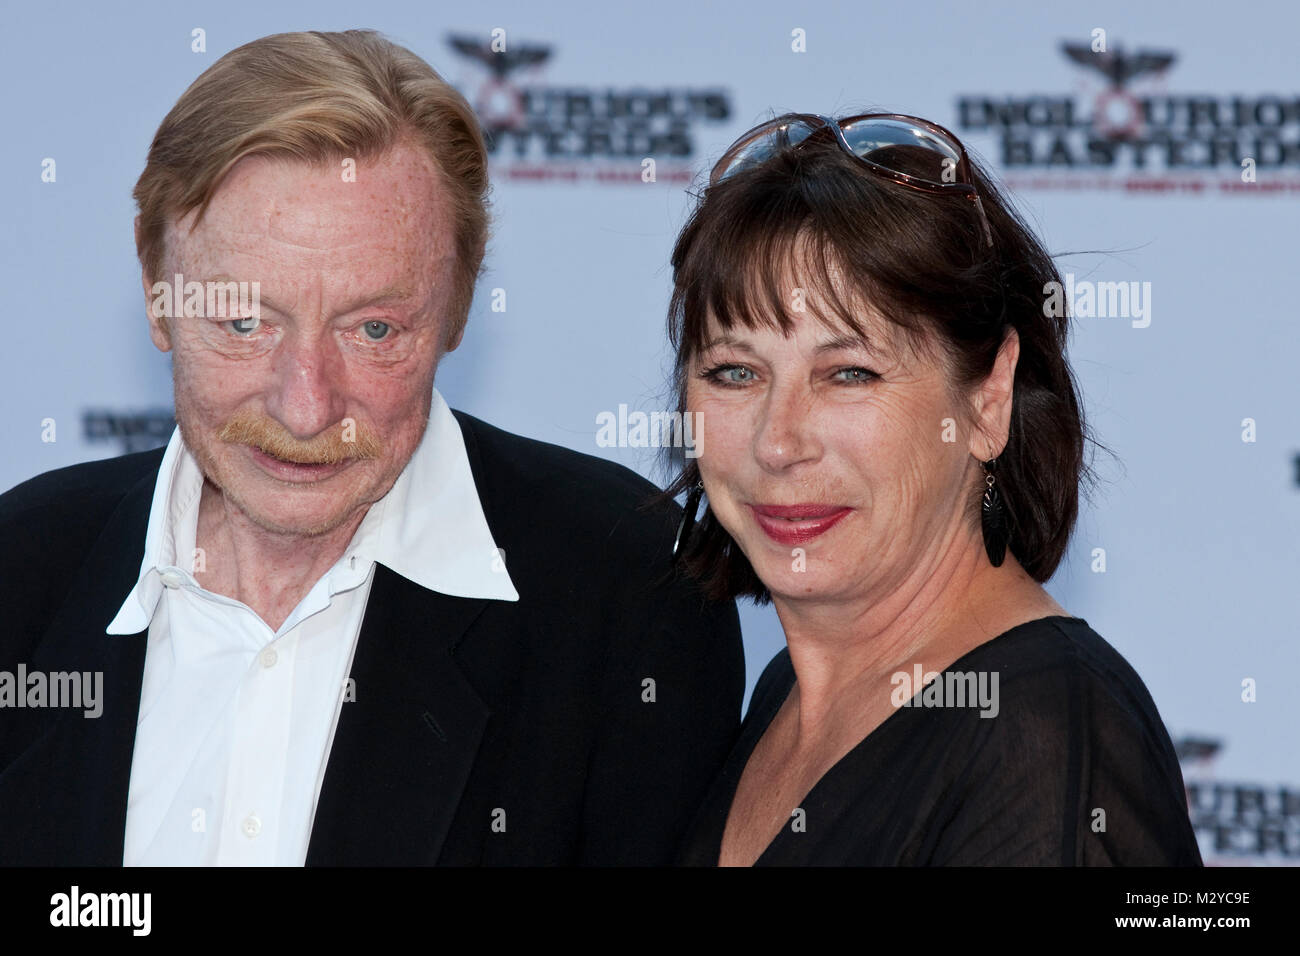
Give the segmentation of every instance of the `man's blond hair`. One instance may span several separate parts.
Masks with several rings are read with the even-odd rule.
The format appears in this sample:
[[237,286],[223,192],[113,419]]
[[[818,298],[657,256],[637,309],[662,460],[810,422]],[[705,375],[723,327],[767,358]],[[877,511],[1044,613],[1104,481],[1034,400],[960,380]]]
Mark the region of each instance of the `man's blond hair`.
[[227,173],[244,157],[258,155],[295,159],[312,163],[375,158],[404,138],[413,138],[427,150],[442,178],[456,226],[454,277],[447,340],[456,339],[466,321],[488,236],[487,153],[478,120],[468,102],[420,57],[369,29],[338,32],[302,32],[271,35],[247,43],[221,57],[187,89],[161,123],[133,194],[140,210],[135,242],[143,270],[150,283],[162,277],[167,224],[197,209],[196,226]]

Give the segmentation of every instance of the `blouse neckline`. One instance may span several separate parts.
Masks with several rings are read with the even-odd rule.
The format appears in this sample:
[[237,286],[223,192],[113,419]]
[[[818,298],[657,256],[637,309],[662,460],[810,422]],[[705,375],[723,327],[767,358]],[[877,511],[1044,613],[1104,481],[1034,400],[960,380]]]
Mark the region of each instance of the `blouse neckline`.
[[[716,843],[710,853],[712,864],[717,867],[721,853],[721,847],[740,780],[758,743],[787,699],[797,680],[785,648],[779,653],[786,654],[791,677],[776,702],[757,715],[758,719],[743,734],[728,762],[727,779],[731,781],[725,792],[725,812]],[[918,719],[925,713],[924,708],[899,706],[876,727],[860,740],[821,776],[801,799],[801,804],[809,804],[815,795],[860,758],[863,752],[895,732],[894,728],[907,725],[907,720],[899,715],[907,713]],[[1026,628],[1056,621],[1072,621],[1088,626],[1085,619],[1068,615],[1051,615],[1020,623],[974,647],[945,667],[941,673],[959,669],[959,665],[973,656],[987,652],[992,645]],[[751,865],[758,866],[778,846],[789,831],[788,825],[783,825]],[[910,700],[915,701],[925,688],[919,688]]]

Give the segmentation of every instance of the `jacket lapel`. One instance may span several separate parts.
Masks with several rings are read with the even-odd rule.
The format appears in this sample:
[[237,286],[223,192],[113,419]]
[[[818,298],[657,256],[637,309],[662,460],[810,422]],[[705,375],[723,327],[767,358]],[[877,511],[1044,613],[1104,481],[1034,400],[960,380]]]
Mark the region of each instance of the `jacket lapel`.
[[455,646],[487,605],[487,600],[450,597],[418,586],[382,565],[377,565],[351,670],[356,699],[344,701],[311,831],[307,865],[427,865],[436,862],[467,782],[490,711],[463,676],[452,655]]
[[150,506],[157,472],[154,468],[135,485],[112,515],[67,592],[69,597],[53,620],[29,665],[30,670],[102,673],[102,713],[96,718],[85,717],[83,709],[63,709],[56,715],[53,728],[33,746],[43,750],[34,761],[46,774],[35,786],[44,806],[39,819],[54,829],[52,863],[111,866],[122,865],[129,783],[148,631],[130,635],[109,635],[104,632],[138,578]]
[[[344,703],[327,766],[309,844],[307,865],[435,863],[467,782],[490,711],[463,676],[451,653],[489,602],[432,593],[379,564],[376,569],[351,671],[356,699]],[[37,864],[122,865],[128,794],[148,634],[108,635],[104,631],[137,580],[157,470],[155,466],[126,495],[85,560],[29,665],[29,670],[103,673],[102,716],[87,719],[80,710],[62,710],[22,757],[40,771],[24,794],[5,794],[40,808],[29,819],[44,838],[24,843],[45,847]]]

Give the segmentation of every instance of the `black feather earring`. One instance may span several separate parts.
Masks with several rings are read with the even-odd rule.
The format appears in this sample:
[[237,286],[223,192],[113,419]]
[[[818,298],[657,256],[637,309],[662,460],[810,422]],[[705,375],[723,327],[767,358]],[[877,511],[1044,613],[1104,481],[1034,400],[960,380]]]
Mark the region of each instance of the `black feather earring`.
[[981,513],[983,537],[987,555],[992,565],[997,568],[1003,563],[1008,539],[1008,515],[999,490],[995,485],[996,458],[984,463],[986,487],[983,497]]

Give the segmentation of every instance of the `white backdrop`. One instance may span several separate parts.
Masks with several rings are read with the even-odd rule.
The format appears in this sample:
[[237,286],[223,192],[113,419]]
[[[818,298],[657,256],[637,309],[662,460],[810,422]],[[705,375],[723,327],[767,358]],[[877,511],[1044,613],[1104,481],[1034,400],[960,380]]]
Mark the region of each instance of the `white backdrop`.
[[[535,122],[569,130],[548,158],[540,135],[524,157],[495,162],[495,237],[465,343],[441,368],[437,382],[451,404],[508,429],[620,461],[657,479],[653,449],[597,447],[596,418],[602,411],[669,408],[664,313],[670,282],[666,258],[689,205],[684,182],[770,109],[840,113],[869,105],[926,116],[951,128],[1018,188],[1016,196],[1053,251],[1106,250],[1063,256],[1060,268],[1082,280],[1150,283],[1149,325],[1114,317],[1079,318],[1070,352],[1097,436],[1119,456],[1096,461],[1108,483],[1082,516],[1073,547],[1048,590],[1119,649],[1144,677],[1175,740],[1198,739],[1209,759],[1185,763],[1188,778],[1230,786],[1200,808],[1226,828],[1241,822],[1229,797],[1243,789],[1300,788],[1296,539],[1300,526],[1300,350],[1294,289],[1300,142],[1295,44],[1300,7],[1277,0],[1227,14],[1217,2],[1050,4],[1041,3],[796,4],[765,0],[723,6],[674,0],[603,11],[590,3],[364,4],[319,0],[294,8],[234,0],[185,10],[170,2],[72,6],[8,5],[0,71],[8,133],[0,153],[2,271],[12,302],[0,364],[0,489],[54,467],[113,454],[149,444],[170,412],[170,364],[149,345],[132,239],[132,189],[156,125],[186,86],[221,54],[255,37],[284,30],[374,27],[415,51],[491,111],[526,91]],[[1246,101],[1246,113],[1175,117],[1173,136],[1200,144],[1218,134],[1259,153],[1256,183],[1243,184],[1235,155],[1213,168],[1160,169],[1166,146],[1152,147],[1146,167],[1086,165],[1087,113],[1108,96],[1106,120],[1121,125],[1138,97],[1183,105],[1187,96]],[[673,90],[670,136],[591,158],[571,155],[592,127],[581,114],[610,102],[639,106]],[[1032,140],[1033,165],[1013,166],[999,130],[977,127],[979,101],[1069,101],[1077,126],[1009,131]],[[486,45],[494,28],[504,28],[508,44],[547,48],[545,62],[513,71],[494,91],[486,68],[448,43],[452,33]],[[783,641],[771,610],[742,608],[751,683]],[[1130,58],[1120,85],[1064,55],[1063,43],[1091,45],[1095,28]],[[1278,862],[1286,858],[1215,845],[1207,822],[1202,847],[1210,860]],[[1253,142],[1261,123],[1268,139],[1293,145],[1278,166]],[[1299,819],[1278,812],[1261,825],[1283,828],[1300,856]],[[1161,69],[1141,69],[1141,51],[1173,55]],[[657,182],[641,181],[644,157],[656,158]],[[490,309],[491,289],[506,291],[505,312]],[[1242,701],[1245,680],[1256,682],[1256,700]],[[1243,419],[1254,420],[1254,441],[1243,441]],[[202,29],[207,50],[194,51],[194,29]]]

